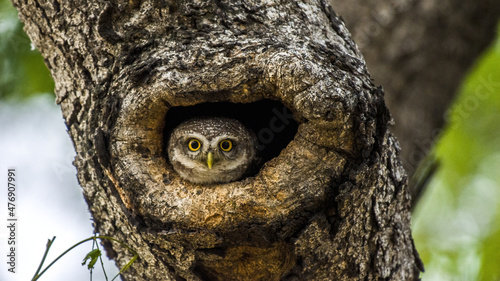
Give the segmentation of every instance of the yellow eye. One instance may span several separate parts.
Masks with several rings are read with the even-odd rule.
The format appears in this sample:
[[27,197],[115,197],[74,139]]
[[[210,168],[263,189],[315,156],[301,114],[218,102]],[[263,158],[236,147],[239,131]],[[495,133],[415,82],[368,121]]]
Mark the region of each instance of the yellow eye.
[[219,144],[220,148],[224,151],[226,152],[231,151],[231,150],[233,146],[232,141],[230,140],[222,140]]
[[199,150],[201,148],[201,144],[199,140],[197,139],[192,139],[190,140],[189,140],[188,144],[188,148],[192,151],[194,152]]

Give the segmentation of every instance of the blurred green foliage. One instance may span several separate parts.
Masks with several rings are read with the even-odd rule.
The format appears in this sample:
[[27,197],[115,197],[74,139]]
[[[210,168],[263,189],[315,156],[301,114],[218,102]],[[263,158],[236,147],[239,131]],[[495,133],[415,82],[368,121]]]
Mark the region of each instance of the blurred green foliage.
[[448,114],[448,126],[437,142],[435,153],[442,164],[415,212],[413,231],[416,246],[426,266],[426,271],[423,275],[423,280],[463,280],[496,281],[500,280],[500,38],[496,43],[481,57],[464,82],[454,104]]
[[49,72],[40,54],[37,50],[32,50],[29,39],[22,29],[22,25],[18,19],[17,12],[9,0],[0,0],[0,99],[13,98],[21,99],[41,93],[52,93],[54,90],[54,84]]

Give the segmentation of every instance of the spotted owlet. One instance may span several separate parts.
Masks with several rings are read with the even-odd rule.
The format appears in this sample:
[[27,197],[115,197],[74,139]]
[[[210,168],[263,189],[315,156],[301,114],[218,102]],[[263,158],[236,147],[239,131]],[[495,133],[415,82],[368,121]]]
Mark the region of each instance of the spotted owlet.
[[170,162],[173,166],[174,170],[184,179],[194,183],[208,184],[217,183],[225,183],[241,179],[249,170],[253,165],[256,159],[257,141],[253,133],[237,120],[228,118],[210,117],[203,118],[194,118],[183,122],[173,130],[168,141],[168,146],[167,150]]

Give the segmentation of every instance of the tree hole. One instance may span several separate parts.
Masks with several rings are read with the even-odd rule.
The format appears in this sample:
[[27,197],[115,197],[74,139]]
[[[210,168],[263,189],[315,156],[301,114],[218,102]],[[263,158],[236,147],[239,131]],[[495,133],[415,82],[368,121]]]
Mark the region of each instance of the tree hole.
[[[192,106],[184,107],[172,107],[167,113],[165,118],[164,137],[165,142],[168,141],[171,131],[182,122],[195,117],[224,117],[237,119],[244,125],[252,130],[255,134],[258,140],[258,153],[262,160],[256,172],[259,170],[264,163],[277,156],[288,144],[294,137],[298,128],[298,123],[294,118],[291,110],[279,102],[271,100],[263,100],[251,103],[241,104],[227,102],[209,103],[204,103]],[[164,155],[168,157],[164,144]]]

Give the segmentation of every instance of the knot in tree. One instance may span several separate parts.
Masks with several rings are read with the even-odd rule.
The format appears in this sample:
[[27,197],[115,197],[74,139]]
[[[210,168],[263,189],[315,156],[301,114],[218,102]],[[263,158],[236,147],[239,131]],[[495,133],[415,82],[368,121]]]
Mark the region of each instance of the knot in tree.
[[[410,204],[406,175],[398,158],[398,144],[387,129],[391,118],[384,103],[382,89],[373,84],[363,58],[343,23],[326,1],[146,1],[48,2],[36,7],[28,7],[24,1],[16,1],[31,38],[44,55],[56,83],[56,93],[77,152],[78,177],[95,221],[96,232],[120,239],[135,247],[141,258],[122,276],[126,280],[418,280],[420,265],[410,232]],[[237,179],[207,183],[189,179],[196,176],[186,170],[187,177],[174,168],[169,142],[176,127],[193,118],[207,118],[213,122],[237,122],[252,136],[214,145],[231,151],[233,143],[255,148],[255,157]],[[129,260],[127,250],[107,243],[107,253],[122,266]],[[212,144],[201,135],[194,144],[179,142],[178,146],[189,145],[190,153]],[[211,151],[202,161],[212,172],[220,164]],[[191,127],[178,133],[180,137],[188,136],[195,129]],[[228,132],[219,125],[216,138]],[[222,170],[220,177],[230,173]],[[182,168],[191,169],[195,163]]]

